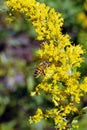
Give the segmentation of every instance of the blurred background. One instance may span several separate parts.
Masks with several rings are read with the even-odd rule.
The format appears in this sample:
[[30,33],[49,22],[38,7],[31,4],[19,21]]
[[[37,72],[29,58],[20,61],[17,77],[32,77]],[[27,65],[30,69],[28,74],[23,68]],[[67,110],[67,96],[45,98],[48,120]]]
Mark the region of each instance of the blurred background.
[[[5,0],[0,0],[0,130],[54,130],[48,122],[43,121],[36,125],[30,125],[28,122],[29,116],[34,114],[38,106],[42,106],[44,109],[48,103],[49,105],[49,102],[38,96],[39,97],[32,97],[30,96],[30,92],[34,90],[34,88],[40,81],[40,79],[35,79],[33,76],[34,71],[35,67],[39,61],[39,59],[36,53],[36,51],[39,47],[39,42],[35,40],[36,33],[35,33],[34,29],[31,24],[26,22],[25,19],[21,16],[17,16],[14,21],[11,21],[10,16],[8,17],[9,12],[8,12],[6,7],[4,4]],[[38,0],[39,2],[43,2],[50,6],[55,8],[55,10],[62,13],[62,17],[64,18],[64,25],[61,32],[66,33],[66,32],[71,36],[71,40],[74,42],[71,44],[81,44],[85,50],[84,59],[84,63],[81,64],[80,70],[82,74],[81,76],[87,76],[87,1],[85,0]],[[80,118],[79,123],[80,125],[79,130],[87,130],[87,113]],[[87,96],[85,96],[81,101],[81,106],[79,107],[83,107],[87,106]]]

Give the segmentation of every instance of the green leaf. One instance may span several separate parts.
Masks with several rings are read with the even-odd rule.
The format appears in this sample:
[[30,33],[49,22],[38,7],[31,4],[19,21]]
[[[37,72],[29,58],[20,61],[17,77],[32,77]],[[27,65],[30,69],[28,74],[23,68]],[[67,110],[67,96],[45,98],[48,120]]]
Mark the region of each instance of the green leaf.
[[16,121],[14,120],[8,123],[5,123],[1,124],[1,129],[0,130],[14,130],[14,125],[15,127]]

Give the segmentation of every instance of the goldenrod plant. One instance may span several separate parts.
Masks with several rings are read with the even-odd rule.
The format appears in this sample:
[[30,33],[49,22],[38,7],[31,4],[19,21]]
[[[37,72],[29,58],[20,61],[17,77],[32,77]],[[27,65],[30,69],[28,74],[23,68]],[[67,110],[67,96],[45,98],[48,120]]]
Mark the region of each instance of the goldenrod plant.
[[[78,32],[77,39],[80,44],[83,45],[83,46],[87,52],[87,0],[84,0],[81,5],[81,9],[79,13],[77,15],[77,22],[79,27]],[[85,61],[82,65],[81,68],[81,72],[85,75],[86,75],[86,71],[85,71],[87,68],[87,53],[85,53],[84,57]]]
[[80,72],[78,72],[78,68],[83,61],[82,55],[84,52],[81,46],[79,45],[72,45],[72,43],[68,34],[63,34],[62,31],[63,23],[64,21],[60,13],[55,11],[55,9],[45,5],[44,3],[40,3],[35,0],[7,0],[7,2],[6,3],[12,14],[19,13],[24,15],[27,21],[31,22],[34,27],[37,34],[37,38],[41,43],[41,47],[37,52],[39,56],[41,59],[41,63],[37,66],[35,70],[35,74],[34,74],[36,78],[41,77],[42,77],[41,83],[39,84],[35,87],[35,91],[31,93],[32,96],[36,95],[49,97],[50,102],[53,104],[51,108],[47,107],[44,111],[40,108],[38,108],[35,115],[30,117],[29,119],[29,123],[37,123],[41,121],[43,119],[47,119],[45,120],[51,119],[52,122],[55,127],[59,130],[70,130],[74,128],[78,128],[77,120],[74,116],[81,114],[81,111],[79,111],[78,104],[80,104],[80,98],[84,96],[84,95],[87,91],[87,77],[83,77],[81,81],[80,78]]
[[87,0],[85,0],[82,6],[83,7],[82,11],[78,13],[77,18],[78,21],[84,29],[87,29]]

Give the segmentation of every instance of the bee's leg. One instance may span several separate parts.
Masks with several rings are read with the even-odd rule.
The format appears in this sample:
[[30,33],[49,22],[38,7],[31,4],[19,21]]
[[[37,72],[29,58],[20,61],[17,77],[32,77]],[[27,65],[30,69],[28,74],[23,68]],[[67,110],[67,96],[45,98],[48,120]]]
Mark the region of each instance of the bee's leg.
[[45,76],[45,73],[43,69],[43,76]]

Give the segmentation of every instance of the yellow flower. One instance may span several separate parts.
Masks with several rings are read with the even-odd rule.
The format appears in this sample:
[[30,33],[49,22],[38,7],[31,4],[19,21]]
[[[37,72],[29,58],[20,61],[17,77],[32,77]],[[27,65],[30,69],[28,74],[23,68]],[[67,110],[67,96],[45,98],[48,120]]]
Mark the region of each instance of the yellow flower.
[[[7,0],[6,4],[13,12],[16,11],[16,12],[24,14],[26,16],[26,20],[32,23],[37,33],[37,39],[45,43],[37,52],[40,57],[44,62],[48,62],[50,64],[46,67],[41,67],[40,71],[42,72],[41,74],[43,81],[42,79],[41,83],[36,86],[35,91],[36,92],[31,93],[31,96],[38,95],[42,96],[40,95],[48,96],[50,101],[54,104],[53,108],[45,109],[43,113],[41,109],[37,109],[36,113],[34,116],[30,117],[29,122],[32,123],[36,123],[40,122],[40,120],[44,118],[46,119],[51,118],[53,121],[54,125],[60,129],[58,130],[62,130],[67,129],[67,126],[68,122],[70,122],[70,127],[76,127],[78,126],[71,125],[73,123],[69,121],[74,120],[73,118],[74,113],[78,112],[78,108],[74,105],[80,103],[80,99],[84,94],[87,90],[87,78],[86,76],[80,84],[79,80],[80,74],[77,70],[77,69],[83,61],[83,59],[81,56],[83,53],[82,47],[78,45],[76,46],[71,44],[70,38],[68,34],[62,34],[61,28],[63,25],[63,18],[62,18],[60,13],[59,12],[57,13],[54,8],[51,8],[42,3],[40,3],[35,0]],[[78,19],[80,19],[82,23],[84,21],[83,27],[84,26],[85,27],[87,23],[86,16],[82,13],[78,15]]]
[[39,108],[38,108],[35,115],[31,117],[30,118],[29,120],[30,124],[34,122],[35,123],[41,122],[39,121],[43,118],[43,114],[41,109]]
[[85,12],[82,12],[78,13],[77,18],[78,22],[81,23],[81,24],[84,29],[87,28],[87,15],[84,13],[87,11],[87,0],[85,0],[84,4],[83,5],[83,10],[84,8]]

